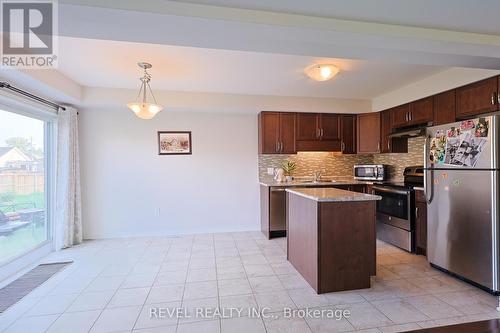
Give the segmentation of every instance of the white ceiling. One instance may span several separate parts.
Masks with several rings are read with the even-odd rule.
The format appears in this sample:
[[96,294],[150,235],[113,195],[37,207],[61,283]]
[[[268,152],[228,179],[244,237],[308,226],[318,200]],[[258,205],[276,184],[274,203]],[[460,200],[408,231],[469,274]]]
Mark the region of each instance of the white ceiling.
[[187,2],[210,5],[286,13],[353,20],[381,23],[396,24],[458,31],[462,31],[500,35],[500,1],[495,0],[375,0],[287,0],[183,0],[178,2]]
[[[409,26],[420,25],[449,29],[492,32],[500,30],[498,16],[500,0],[473,1],[469,0],[349,0],[265,0],[198,0],[176,1],[165,0],[147,1],[126,0],[114,1],[90,0],[61,0],[59,4],[59,33],[65,37],[109,40],[203,48],[316,57],[315,56],[449,67],[467,67],[485,69],[500,69],[500,35],[460,32]],[[262,9],[257,10],[219,6],[224,5]],[[383,22],[387,24],[373,23],[366,20]],[[403,26],[396,26],[386,23],[398,23]],[[319,17],[311,15],[330,16],[332,17]],[[289,13],[300,13],[304,15],[294,15]],[[188,1],[196,1],[204,3],[193,3]]]
[[[342,59],[314,58],[314,57],[200,48],[87,39],[62,37],[59,42],[59,70],[66,76],[82,85],[93,87],[124,88],[138,89],[140,83],[138,79],[142,73],[136,64],[140,61],[152,62],[153,66],[151,73],[153,77],[151,84],[154,90],[188,91],[264,95],[370,99],[446,69],[440,67]],[[341,73],[329,82],[316,82],[309,79],[303,72],[304,68],[316,62],[333,63],[341,68]]]

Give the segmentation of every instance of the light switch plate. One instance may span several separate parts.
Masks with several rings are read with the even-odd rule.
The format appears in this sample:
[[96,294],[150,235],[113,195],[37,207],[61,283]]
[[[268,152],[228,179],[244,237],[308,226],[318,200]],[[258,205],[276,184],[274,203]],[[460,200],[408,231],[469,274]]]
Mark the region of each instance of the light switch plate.
[[274,168],[267,168],[267,174],[270,175],[274,175]]

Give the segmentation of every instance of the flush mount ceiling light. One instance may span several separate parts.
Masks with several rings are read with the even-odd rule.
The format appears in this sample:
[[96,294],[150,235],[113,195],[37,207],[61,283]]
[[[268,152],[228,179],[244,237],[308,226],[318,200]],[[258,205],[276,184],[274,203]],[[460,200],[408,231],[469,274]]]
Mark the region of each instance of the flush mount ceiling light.
[[336,66],[332,64],[317,64],[310,66],[305,69],[305,73],[312,79],[318,81],[326,81],[332,79],[339,72],[339,68]]
[[[157,103],[150,86],[149,83],[151,80],[151,75],[146,71],[152,67],[151,64],[144,62],[139,62],[138,66],[144,70],[144,73],[140,80],[142,83],[139,91],[138,98],[142,95],[142,102],[131,102],[127,104],[128,108],[132,110],[137,117],[143,119],[151,119],[158,113],[163,109],[163,106]],[[147,91],[148,89],[153,99],[154,103],[147,103]]]

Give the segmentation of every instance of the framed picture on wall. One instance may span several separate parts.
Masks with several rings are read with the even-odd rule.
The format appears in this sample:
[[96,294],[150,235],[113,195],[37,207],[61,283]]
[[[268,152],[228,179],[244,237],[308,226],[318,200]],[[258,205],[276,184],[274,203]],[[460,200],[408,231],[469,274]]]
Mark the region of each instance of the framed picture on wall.
[[158,131],[158,143],[159,155],[188,155],[192,154],[191,131]]

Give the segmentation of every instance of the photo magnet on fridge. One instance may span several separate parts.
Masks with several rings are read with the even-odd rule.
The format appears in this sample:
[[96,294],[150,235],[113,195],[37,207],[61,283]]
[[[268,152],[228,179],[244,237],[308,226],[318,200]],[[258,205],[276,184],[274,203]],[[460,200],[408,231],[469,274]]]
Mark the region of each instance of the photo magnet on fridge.
[[489,121],[484,118],[479,118],[479,119],[475,127],[475,136],[478,137],[487,137],[488,135],[489,123],[487,122]]

